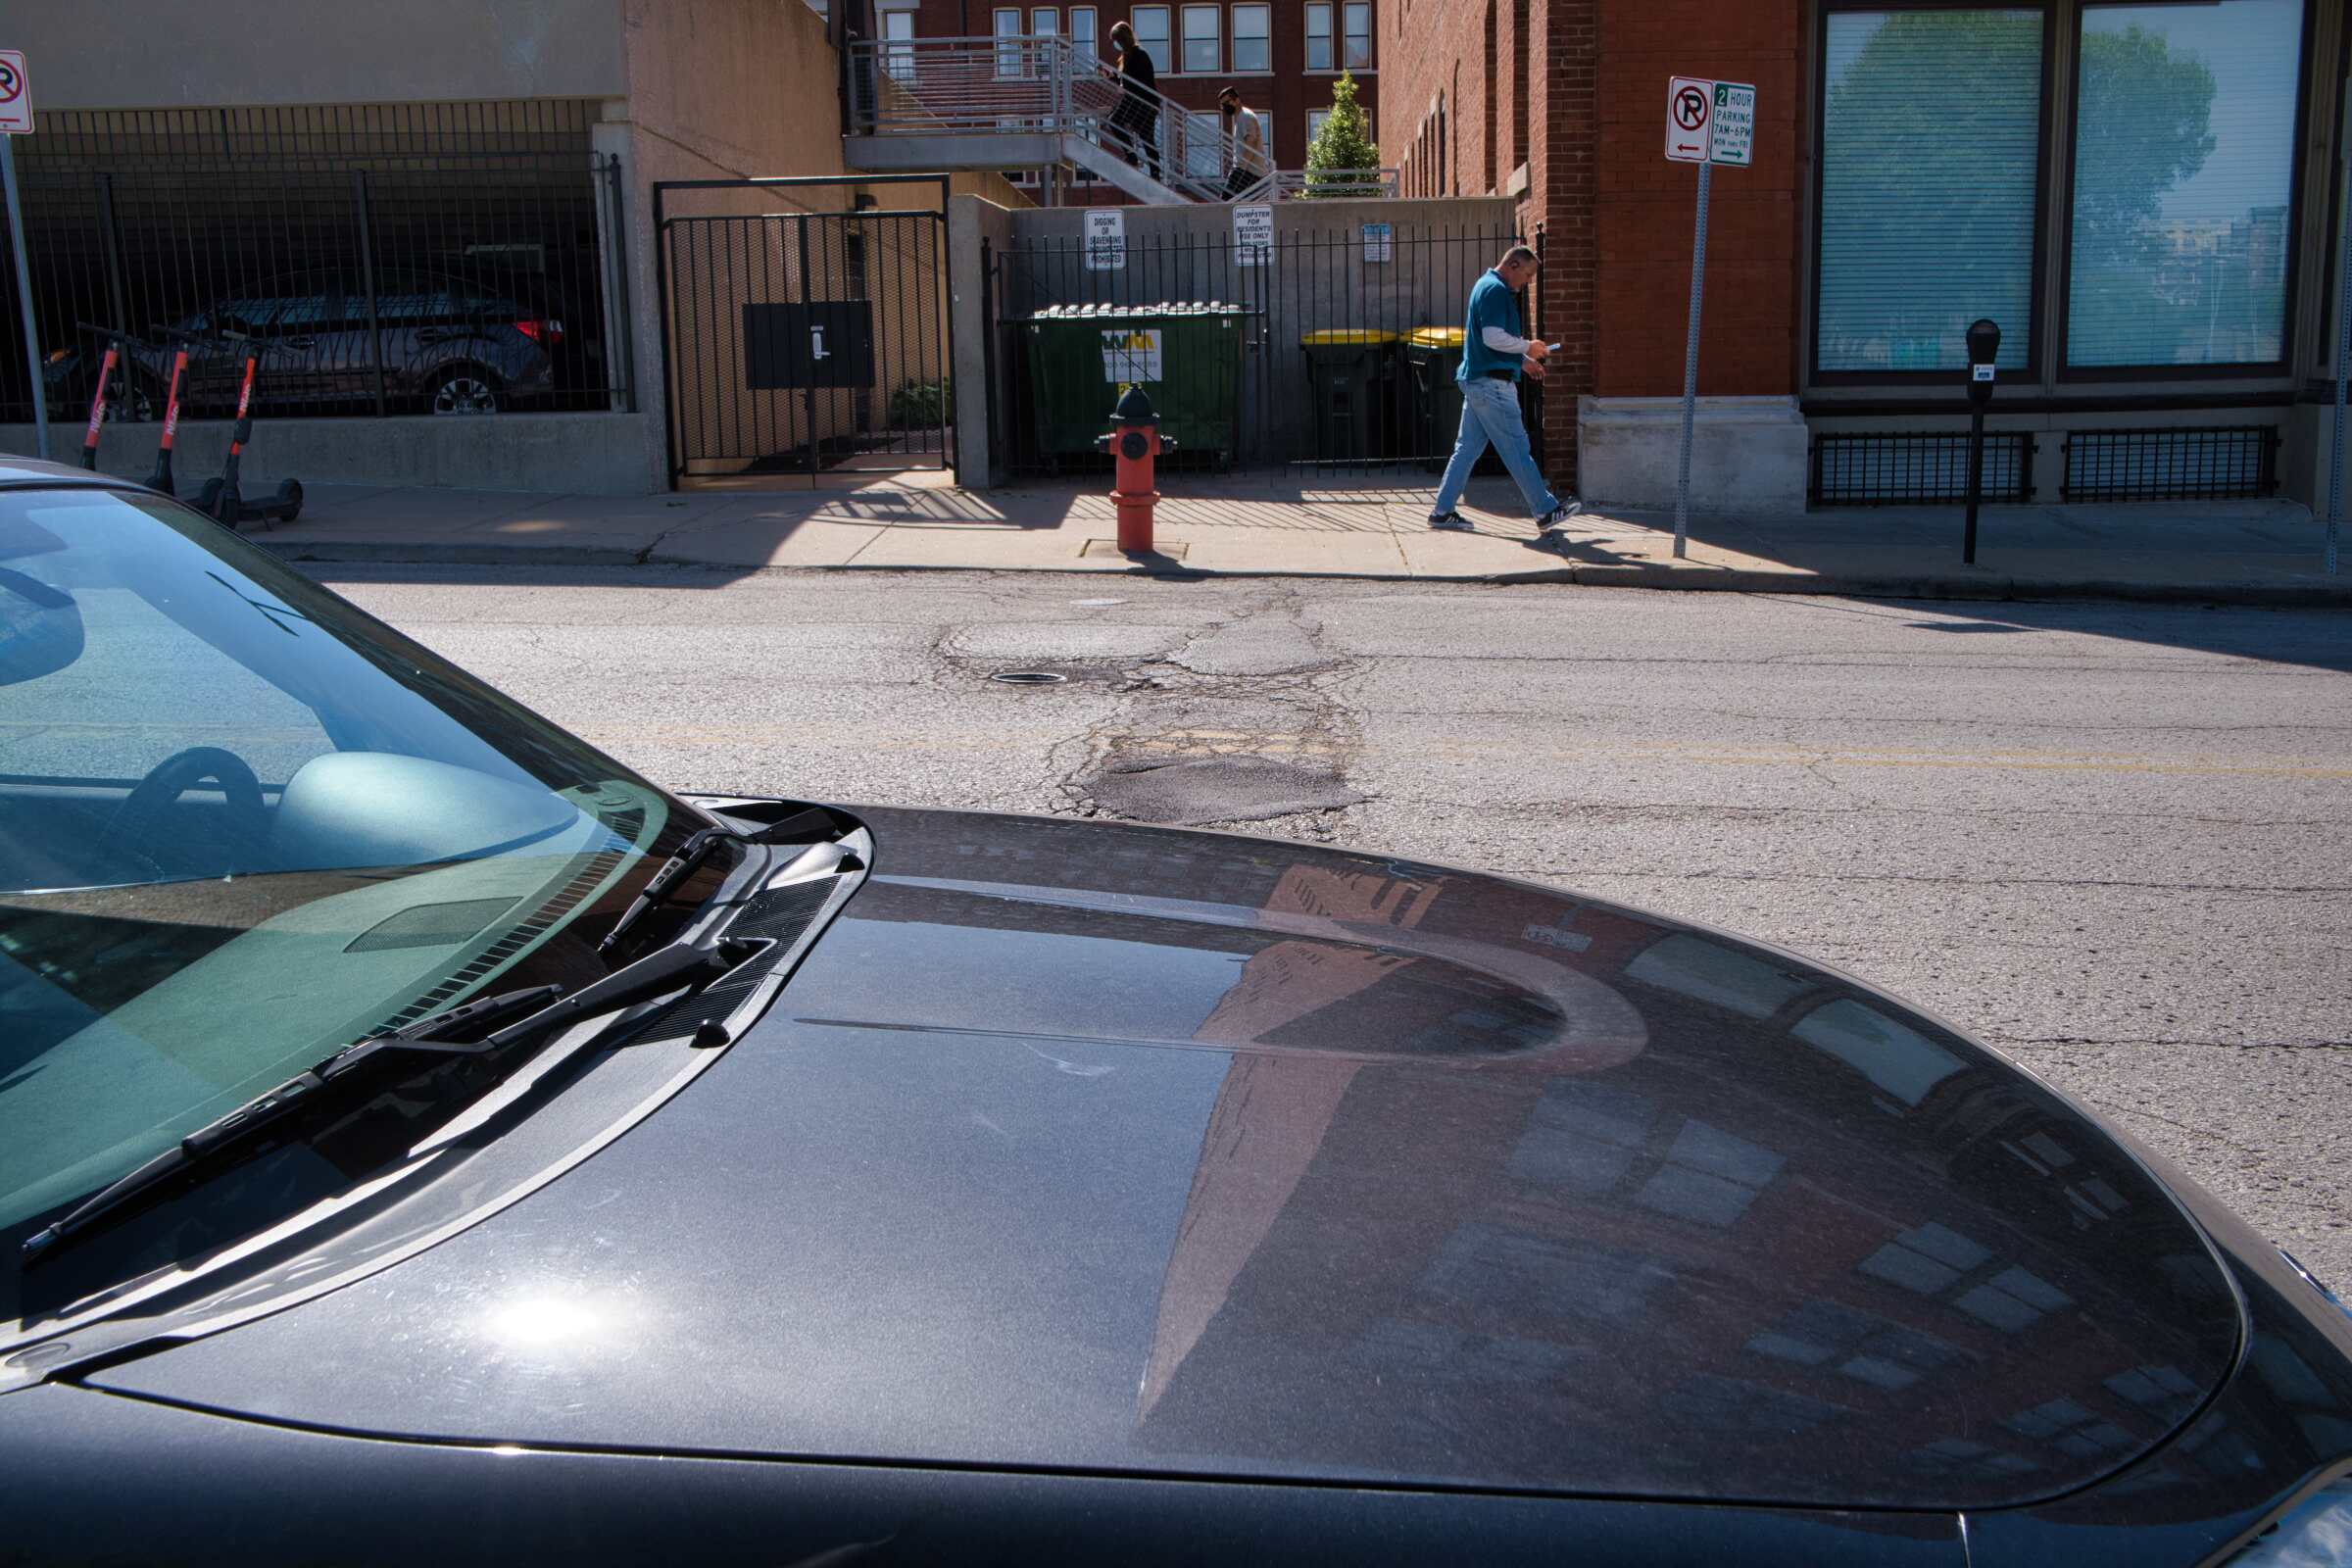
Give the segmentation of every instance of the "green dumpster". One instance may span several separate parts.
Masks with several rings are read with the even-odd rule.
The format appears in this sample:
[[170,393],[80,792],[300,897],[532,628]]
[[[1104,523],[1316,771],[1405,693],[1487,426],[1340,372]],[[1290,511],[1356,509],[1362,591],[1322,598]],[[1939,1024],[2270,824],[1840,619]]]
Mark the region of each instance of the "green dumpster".
[[1316,455],[1322,461],[1369,460],[1385,455],[1383,407],[1393,375],[1392,357],[1396,333],[1363,328],[1340,328],[1307,332],[1299,339],[1307,360]]
[[1017,321],[1025,343],[1038,452],[1057,466],[1061,458],[1098,455],[1097,439],[1108,430],[1111,411],[1128,385],[1141,385],[1152,400],[1165,431],[1187,456],[1204,456],[1222,467],[1238,447],[1243,307],[1219,302],[1170,302],[1142,306],[1072,305],[1049,307]]
[[1422,459],[1422,466],[1429,471],[1443,471],[1458,435],[1463,401],[1457,377],[1465,336],[1462,327],[1426,326],[1404,333],[1399,349],[1404,371],[1397,380],[1401,401],[1399,420],[1405,455]]

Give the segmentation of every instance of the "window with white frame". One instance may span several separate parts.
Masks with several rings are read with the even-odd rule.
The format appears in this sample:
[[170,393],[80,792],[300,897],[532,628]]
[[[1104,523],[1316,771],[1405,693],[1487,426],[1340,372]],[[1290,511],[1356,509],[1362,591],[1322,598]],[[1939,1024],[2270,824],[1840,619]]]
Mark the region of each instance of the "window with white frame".
[[910,10],[891,10],[882,14],[885,72],[895,79],[911,79],[915,73],[915,58],[911,43],[915,35],[915,13]]
[[1092,6],[1070,8],[1070,29],[1077,65],[1080,70],[1092,70],[1100,61],[1100,39],[1097,8]]
[[1350,70],[1369,69],[1372,64],[1372,39],[1371,5],[1367,3],[1348,3],[1344,6],[1344,65]]
[[1307,139],[1310,149],[1333,112],[1329,108],[1308,110],[1306,118]]
[[998,78],[1016,78],[1024,74],[1021,44],[1017,41],[1022,33],[1023,14],[1018,8],[995,9],[993,14],[994,35],[998,39],[995,72]]
[[1030,13],[1030,33],[1040,37],[1050,37],[1059,35],[1059,15],[1058,8],[1033,8]]
[[1183,41],[1181,71],[1187,74],[1214,74],[1222,71],[1221,28],[1221,8],[1211,5],[1187,5],[1182,8]]
[[1187,174],[1196,178],[1214,179],[1224,174],[1221,117],[1216,113],[1187,112],[1184,117],[1186,135],[1184,153],[1184,168]]
[[1270,44],[1270,6],[1265,4],[1237,4],[1232,7],[1232,70],[1237,73],[1268,73],[1271,69]]
[[1166,5],[1138,6],[1132,8],[1130,21],[1138,45],[1148,55],[1156,71],[1169,71],[1175,66],[1170,50],[1170,12]]
[[1333,5],[1322,0],[1312,0],[1304,6],[1305,37],[1305,70],[1312,72],[1328,72],[1334,70]]

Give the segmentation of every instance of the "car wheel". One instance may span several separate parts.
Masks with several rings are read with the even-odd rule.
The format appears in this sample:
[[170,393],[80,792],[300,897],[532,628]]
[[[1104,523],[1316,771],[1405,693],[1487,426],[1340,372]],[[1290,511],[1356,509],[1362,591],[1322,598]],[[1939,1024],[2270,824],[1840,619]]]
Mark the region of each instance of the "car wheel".
[[489,372],[476,367],[463,366],[449,368],[437,374],[428,396],[428,406],[433,415],[496,414],[501,408],[499,387]]

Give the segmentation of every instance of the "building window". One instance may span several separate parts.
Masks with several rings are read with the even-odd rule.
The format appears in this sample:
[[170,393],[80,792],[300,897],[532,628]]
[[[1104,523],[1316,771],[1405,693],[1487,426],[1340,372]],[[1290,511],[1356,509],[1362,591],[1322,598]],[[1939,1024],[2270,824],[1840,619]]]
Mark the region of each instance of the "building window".
[[1165,5],[1135,6],[1131,13],[1131,25],[1139,47],[1149,56],[1156,72],[1170,70],[1174,64],[1170,53],[1169,9]]
[[1078,70],[1091,71],[1100,61],[1100,41],[1097,7],[1071,7],[1070,14],[1070,29]]
[[1215,179],[1224,172],[1223,163],[1222,130],[1219,114],[1214,113],[1187,112],[1184,117],[1186,134],[1184,154],[1184,168],[1189,176],[1203,179]]
[[1372,39],[1371,7],[1369,3],[1348,3],[1344,6],[1344,66],[1349,70],[1369,69],[1372,64]]
[[1021,44],[1017,41],[1022,33],[1023,15],[1019,9],[996,9],[993,14],[995,37],[999,40],[996,55],[996,75],[1001,78],[1016,78],[1024,74]]
[[1232,70],[1237,73],[1265,73],[1270,71],[1270,6],[1263,4],[1239,4],[1232,7]]
[[884,65],[886,73],[895,79],[910,80],[915,74],[915,58],[911,43],[915,35],[915,13],[907,10],[895,10],[882,13],[883,34],[885,40]]
[[2300,0],[2224,0],[2199,6],[2086,4],[2081,13],[2068,269],[2066,362],[2071,368],[2261,365],[2282,361],[2303,20]]
[[1306,120],[1308,144],[1311,148],[1333,111],[1326,109],[1308,110]]
[[1328,72],[1334,70],[1333,6],[1320,0],[1311,0],[1304,8],[1305,29],[1305,69],[1310,72]]
[[1030,32],[1037,37],[1054,37],[1059,34],[1059,19],[1058,8],[1033,8],[1030,14]]
[[1212,74],[1222,70],[1220,26],[1220,8],[1215,5],[1187,5],[1182,8],[1183,39],[1182,73]]
[[2015,369],[2029,363],[2044,24],[2040,13],[2023,10],[1833,12],[1826,18],[1815,366],[1823,372],[1949,370],[1965,364],[1964,329],[1977,317],[1990,317],[2005,326],[1998,364]]

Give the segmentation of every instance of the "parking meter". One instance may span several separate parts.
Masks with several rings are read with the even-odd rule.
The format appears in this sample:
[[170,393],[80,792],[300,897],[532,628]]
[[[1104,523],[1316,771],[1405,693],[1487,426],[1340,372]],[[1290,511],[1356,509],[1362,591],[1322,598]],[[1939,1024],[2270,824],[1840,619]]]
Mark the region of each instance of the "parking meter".
[[1979,509],[1982,489],[1984,414],[1993,394],[1996,359],[2000,340],[2000,327],[1992,319],[1978,318],[1965,331],[1969,367],[1968,395],[1972,406],[1963,551],[1963,563],[1974,564]]
[[1995,371],[1994,367],[2001,336],[1998,324],[1988,318],[1979,318],[1966,329],[1966,340],[1970,369],[1969,394],[1973,402],[1981,407],[1988,403],[1992,395]]

